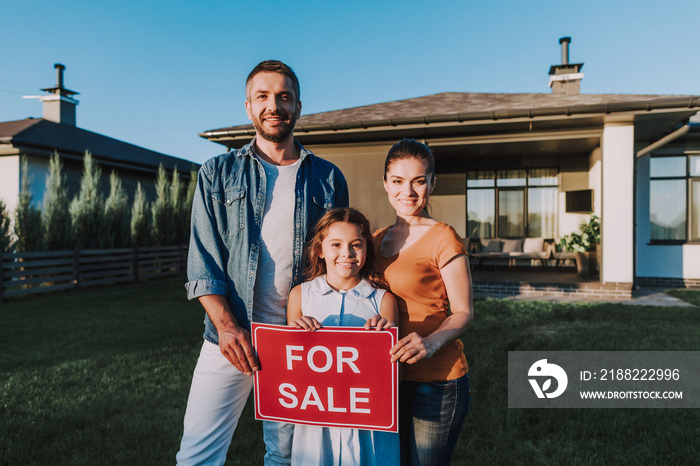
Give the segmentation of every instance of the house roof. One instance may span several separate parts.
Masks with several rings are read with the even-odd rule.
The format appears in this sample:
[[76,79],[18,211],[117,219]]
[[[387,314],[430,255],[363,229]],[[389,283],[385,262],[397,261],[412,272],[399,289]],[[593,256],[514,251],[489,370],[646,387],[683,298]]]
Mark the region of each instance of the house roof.
[[[662,105],[667,104],[677,106],[687,103],[690,108],[700,106],[700,97],[691,95],[589,94],[572,95],[527,93],[517,94],[495,93],[471,93],[446,92],[430,95],[301,116],[295,128],[295,133],[325,130],[341,130],[356,127],[368,127],[386,125],[394,126],[416,122],[430,123],[448,121],[452,118],[456,121],[482,119],[501,119],[522,116],[534,117],[559,111],[568,114],[580,112],[590,113],[600,111],[608,113],[633,108],[628,104],[636,103],[638,107],[651,106],[652,102]],[[254,135],[253,124],[246,124],[210,130],[199,135],[205,138],[212,139],[226,135],[231,136]]]
[[108,165],[150,172],[156,170],[161,163],[166,169],[171,170],[177,167],[181,171],[188,172],[192,166],[199,167],[195,163],[147,149],[70,125],[56,123],[45,119],[26,119],[16,121],[0,122],[0,144],[8,144],[24,152],[48,155],[54,151],[58,151],[63,156],[70,158],[82,158],[85,151],[90,151],[95,158]]

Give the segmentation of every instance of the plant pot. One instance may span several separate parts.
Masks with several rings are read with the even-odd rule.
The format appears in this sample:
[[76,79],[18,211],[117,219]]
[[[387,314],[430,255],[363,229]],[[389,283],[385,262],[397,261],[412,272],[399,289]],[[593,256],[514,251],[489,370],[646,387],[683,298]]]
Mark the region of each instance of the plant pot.
[[590,251],[586,252],[576,252],[576,261],[578,274],[582,276],[594,276],[597,272],[597,263],[598,265],[597,255],[595,251]]

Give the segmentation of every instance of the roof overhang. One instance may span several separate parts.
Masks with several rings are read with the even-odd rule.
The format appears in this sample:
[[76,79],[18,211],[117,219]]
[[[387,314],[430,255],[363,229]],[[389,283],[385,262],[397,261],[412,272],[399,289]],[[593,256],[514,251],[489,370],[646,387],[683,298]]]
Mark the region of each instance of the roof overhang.
[[89,151],[103,168],[116,169],[122,172],[129,171],[151,175],[157,172],[161,164],[169,173],[179,166],[185,178],[191,176],[187,167],[198,168],[199,164],[138,146],[70,125],[61,124],[43,119],[28,119],[0,123],[0,156],[10,156],[24,154],[35,157],[48,159],[55,151],[68,161],[82,163],[85,152]]
[[[55,148],[49,145],[20,143],[8,144],[0,140],[0,156],[25,155],[29,155],[49,159],[54,152],[59,152],[61,157],[66,160],[70,160],[77,163],[83,163],[84,153],[70,150]],[[126,163],[117,159],[107,156],[103,156],[97,153],[92,153],[93,157],[97,160],[102,168],[124,170],[152,175],[157,173],[158,169],[152,165],[141,163]],[[185,171],[180,174],[189,179],[189,172]],[[172,167],[165,167],[167,171],[172,171]]]
[[[477,144],[506,144],[524,140],[554,141],[559,136],[570,134],[565,138],[588,140],[599,138],[605,124],[612,120],[628,122],[635,125],[635,138],[641,141],[653,141],[661,137],[678,124],[685,121],[700,110],[700,96],[689,97],[560,107],[551,107],[482,112],[470,112],[407,118],[361,121],[338,124],[297,125],[294,135],[303,145],[315,145],[393,141],[405,137],[430,140],[434,144],[456,138],[465,141],[482,141]],[[199,136],[232,148],[237,148],[249,142],[256,132],[251,124],[227,129],[204,132]],[[581,137],[573,135],[581,133]]]

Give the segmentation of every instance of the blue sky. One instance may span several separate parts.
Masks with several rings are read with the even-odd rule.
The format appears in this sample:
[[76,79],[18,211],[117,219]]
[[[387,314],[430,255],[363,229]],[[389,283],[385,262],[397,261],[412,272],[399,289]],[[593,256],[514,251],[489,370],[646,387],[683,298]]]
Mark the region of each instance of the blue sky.
[[548,66],[560,63],[559,37],[571,35],[571,62],[584,62],[583,93],[700,94],[700,60],[698,56],[700,0],[656,1],[599,0],[559,2],[502,0],[449,2],[443,1],[246,1],[122,0],[118,2],[87,0],[4,0],[0,9],[3,20],[0,36],[3,51],[0,69],[0,122],[42,116],[41,102],[21,98],[21,94],[36,95],[55,84],[54,62],[66,64],[65,86],[80,93],[77,120],[80,127],[175,156],[201,162],[223,151],[223,147],[200,138],[197,133],[214,128],[248,123],[244,109],[244,80],[250,70],[262,59],[277,58],[293,67],[301,80],[303,113],[312,113],[443,92],[547,92]]

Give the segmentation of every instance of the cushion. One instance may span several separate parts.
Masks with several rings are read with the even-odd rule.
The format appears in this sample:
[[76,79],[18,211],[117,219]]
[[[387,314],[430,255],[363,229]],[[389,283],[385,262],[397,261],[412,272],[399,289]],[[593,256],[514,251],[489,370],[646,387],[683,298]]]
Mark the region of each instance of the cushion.
[[501,252],[502,245],[502,241],[498,238],[494,239],[490,239],[480,238],[481,246],[481,252],[484,253],[497,252]]
[[503,241],[502,252],[506,253],[521,252],[523,251],[523,239],[504,239]]
[[544,248],[544,237],[539,237],[537,238],[525,238],[523,246],[523,252],[528,253],[539,253],[543,252]]
[[469,254],[475,254],[481,252],[481,243],[479,239],[473,238],[463,238],[463,242]]

